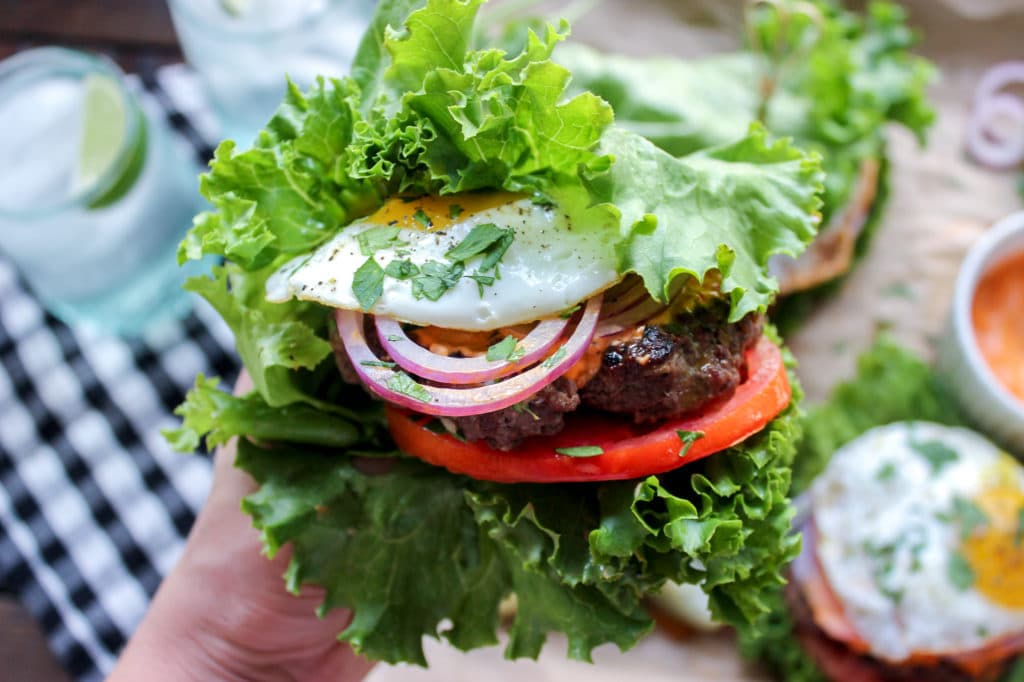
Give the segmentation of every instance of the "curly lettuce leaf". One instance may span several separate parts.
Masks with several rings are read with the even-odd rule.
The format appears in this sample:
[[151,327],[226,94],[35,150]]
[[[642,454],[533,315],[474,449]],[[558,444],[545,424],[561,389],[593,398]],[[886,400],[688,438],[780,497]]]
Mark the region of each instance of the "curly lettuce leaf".
[[[888,338],[883,337],[859,359],[857,374],[853,379],[839,386],[825,403],[812,407],[802,419],[803,433],[793,465],[792,492],[803,491],[825,467],[834,452],[869,429],[898,421],[921,420],[957,426],[965,423],[950,394],[943,387],[933,368]],[[762,595],[770,612],[759,621],[756,628],[740,631],[740,646],[744,656],[762,661],[780,679],[802,682],[818,682],[827,679],[797,642],[792,618],[786,606],[782,588],[775,588]]]
[[[925,60],[907,52],[917,40],[905,24],[906,14],[899,6],[885,2],[873,2],[864,18],[843,10],[832,2],[815,2],[824,20],[810,50],[789,46],[791,56],[782,66],[764,123],[773,134],[791,136],[800,146],[822,153],[826,172],[825,219],[846,202],[863,159],[881,156],[883,147],[882,126],[888,122],[903,124],[921,139],[935,117],[926,97],[927,85],[934,80],[935,69]],[[736,140],[758,116],[762,78],[773,71],[765,59],[753,51],[689,61],[667,58],[635,58],[605,54],[577,45],[561,46],[555,57],[573,72],[573,88],[593,92],[613,104],[617,124],[644,136],[676,157]],[[771,25],[762,29],[772,34]]]
[[215,210],[200,215],[178,251],[180,261],[211,255],[222,256],[248,270],[259,270],[282,255],[308,252],[356,218],[372,212],[388,195],[454,192],[485,188],[545,193],[561,184],[580,184],[579,174],[608,166],[593,150],[612,119],[611,107],[590,93],[566,97],[569,72],[549,59],[552,51],[565,34],[549,26],[542,39],[532,32],[522,52],[511,56],[498,49],[470,50],[474,23],[481,0],[432,0],[409,2],[382,2],[354,62],[352,78],[320,80],[305,94],[290,83],[284,101],[251,150],[237,151],[233,142],[222,142],[200,188]]
[[[286,304],[268,303],[264,296],[264,284],[267,274],[266,270],[250,273],[233,264],[213,268],[212,277],[194,277],[186,282],[185,289],[201,295],[214,307],[232,330],[239,356],[249,372],[257,391],[270,406],[278,407],[297,402],[304,402],[322,407],[324,403],[313,398],[303,382],[313,370],[331,355],[331,345],[320,335],[327,333],[327,309],[314,304],[294,301]],[[306,376],[295,370],[307,370]]]
[[299,403],[272,408],[256,393],[241,398],[220,390],[220,380],[215,377],[208,378],[200,374],[185,400],[174,412],[184,420],[179,428],[165,431],[164,435],[175,450],[192,453],[202,445],[209,450],[239,436],[268,442],[281,441],[318,445],[334,448],[347,448],[359,442],[364,429],[358,422],[365,416],[346,409],[344,416],[334,411],[326,412],[306,404]]
[[324,608],[353,608],[355,620],[339,635],[367,657],[424,664],[422,637],[443,637],[462,650],[497,642],[498,604],[508,594],[518,595],[518,609],[505,655],[536,658],[550,631],[566,632],[570,657],[589,661],[592,648],[609,641],[626,650],[653,627],[640,602],[667,579],[702,583],[716,617],[745,629],[768,608],[763,596],[782,583],[781,568],[797,553],[799,541],[788,534],[792,510],[786,497],[798,425],[796,407],[790,407],[758,434],[739,445],[679,471],[636,481],[585,484],[509,485],[472,480],[414,460],[398,459],[387,473],[364,475],[351,457],[288,443],[266,450],[241,441],[237,464],[261,484],[243,503],[271,554],[288,542],[295,550],[286,578],[292,591],[309,582],[326,589]]
[[815,211],[820,204],[817,194],[822,178],[817,158],[809,157],[783,140],[770,141],[763,128],[754,124],[746,137],[735,143],[710,149],[679,159],[656,147],[653,143],[633,133],[614,127],[603,136],[601,149],[616,159],[607,175],[593,181],[599,195],[620,212],[624,238],[620,246],[621,270],[640,274],[653,297],[668,301],[673,278],[687,274],[701,281],[712,268],[722,273],[721,291],[731,298],[730,320],[735,321],[752,311],[766,309],[773,299],[778,285],[767,271],[767,260],[775,253],[799,254],[816,233]]

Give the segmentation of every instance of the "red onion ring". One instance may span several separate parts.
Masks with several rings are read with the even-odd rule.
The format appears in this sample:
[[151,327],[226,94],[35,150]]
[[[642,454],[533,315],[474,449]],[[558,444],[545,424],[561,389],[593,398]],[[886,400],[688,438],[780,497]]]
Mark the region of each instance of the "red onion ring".
[[639,303],[643,298],[647,296],[647,291],[642,279],[638,278],[631,286],[624,288],[622,284],[617,286],[605,294],[605,302],[602,307],[602,312],[607,316],[615,315]]
[[1011,61],[998,64],[989,69],[983,76],[976,89],[975,97],[976,101],[990,98],[1005,87],[1024,82],[1024,61]]
[[515,404],[534,394],[563,374],[584,355],[593,337],[600,311],[602,298],[599,294],[588,301],[578,324],[563,346],[564,357],[548,366],[543,363],[524,372],[492,384],[462,388],[439,387],[427,385],[411,380],[416,391],[429,397],[425,401],[389,386],[389,381],[401,375],[393,369],[381,366],[382,362],[367,345],[363,330],[363,314],[357,311],[339,310],[335,314],[337,328],[342,342],[356,372],[371,391],[390,402],[420,413],[443,416],[465,416],[493,412]]
[[377,334],[383,347],[394,362],[404,369],[423,378],[447,384],[479,384],[529,366],[545,356],[547,352],[561,337],[570,320],[566,319],[542,320],[516,346],[523,353],[521,359],[514,361],[500,360],[491,362],[484,357],[454,358],[434,353],[419,345],[406,334],[400,323],[393,319],[377,316],[375,320]]
[[[967,135],[967,146],[970,153],[978,162],[995,169],[1011,169],[1024,162],[1024,101],[1017,95],[999,91],[1014,84],[1024,84],[1024,61],[1001,63],[991,68],[982,78],[975,92],[974,107],[968,122]],[[993,127],[999,117],[1008,118],[1019,127],[1015,136],[1009,138],[1005,132]]]
[[[970,153],[978,162],[996,169],[1012,169],[1024,161],[1024,101],[1009,93],[995,94],[977,102],[969,122],[967,133],[967,142]],[[1001,116],[1011,119],[1019,128],[1015,137],[1008,138],[993,127],[994,122]]]

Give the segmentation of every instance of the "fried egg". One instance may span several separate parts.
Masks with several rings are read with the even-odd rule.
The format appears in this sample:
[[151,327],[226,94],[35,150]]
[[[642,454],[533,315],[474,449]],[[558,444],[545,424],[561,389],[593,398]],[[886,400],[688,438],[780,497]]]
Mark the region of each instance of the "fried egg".
[[820,566],[848,619],[876,657],[900,663],[921,656],[966,654],[1024,632],[1024,469],[1018,462],[973,431],[920,422],[894,424],[874,429],[840,449],[810,490]]
[[[267,300],[284,301],[293,297],[343,309],[363,310],[358,293],[365,284],[365,273],[374,271],[370,258],[385,272],[378,297],[364,310],[410,323],[473,331],[489,330],[558,315],[620,281],[615,248],[618,233],[615,226],[573,221],[565,211],[508,193],[473,193],[413,199],[392,198],[379,211],[350,225],[311,254],[294,259],[271,276],[267,283]],[[480,226],[491,226],[512,237],[497,263],[490,268],[484,253],[460,261],[449,254]]]

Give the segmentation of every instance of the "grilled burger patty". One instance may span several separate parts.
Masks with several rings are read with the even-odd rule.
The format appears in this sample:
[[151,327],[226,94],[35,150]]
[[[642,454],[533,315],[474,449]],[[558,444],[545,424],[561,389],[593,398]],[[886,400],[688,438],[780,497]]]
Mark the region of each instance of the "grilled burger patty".
[[638,340],[609,347],[603,354],[601,369],[580,391],[583,404],[594,409],[628,416],[637,423],[658,421],[697,410],[719,397],[731,395],[742,380],[746,368],[745,353],[763,334],[763,316],[749,315],[735,323],[727,324],[728,306],[713,306],[678,317],[672,324],[646,327]]
[[750,315],[735,323],[726,323],[727,306],[716,306],[680,316],[671,324],[645,327],[637,339],[609,346],[602,354],[600,370],[580,388],[564,376],[521,404],[491,413],[451,420],[467,440],[485,440],[492,447],[502,450],[513,450],[523,438],[535,435],[553,435],[562,429],[565,414],[581,406],[626,416],[638,423],[658,421],[695,411],[717,399],[730,396],[743,379],[746,367],[745,353],[763,334],[763,316]]

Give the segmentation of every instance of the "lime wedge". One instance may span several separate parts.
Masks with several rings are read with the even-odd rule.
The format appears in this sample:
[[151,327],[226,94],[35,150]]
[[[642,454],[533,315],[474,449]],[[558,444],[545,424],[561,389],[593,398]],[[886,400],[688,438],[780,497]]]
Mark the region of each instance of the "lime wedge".
[[119,83],[111,77],[101,74],[89,74],[83,81],[84,95],[82,113],[82,127],[77,164],[73,173],[71,192],[76,195],[93,187],[100,181],[118,159],[125,142],[127,112]]
[[235,17],[241,17],[248,13],[251,5],[251,0],[220,0],[220,3],[225,12]]
[[[71,193],[74,197],[85,192],[93,195],[88,205],[91,209],[104,207],[117,201],[133,187],[145,164],[147,147],[147,129],[145,117],[139,109],[127,101],[120,84],[114,77],[102,74],[89,74],[83,81],[82,127],[77,160],[71,179]],[[133,131],[131,141],[125,139],[129,131]]]

